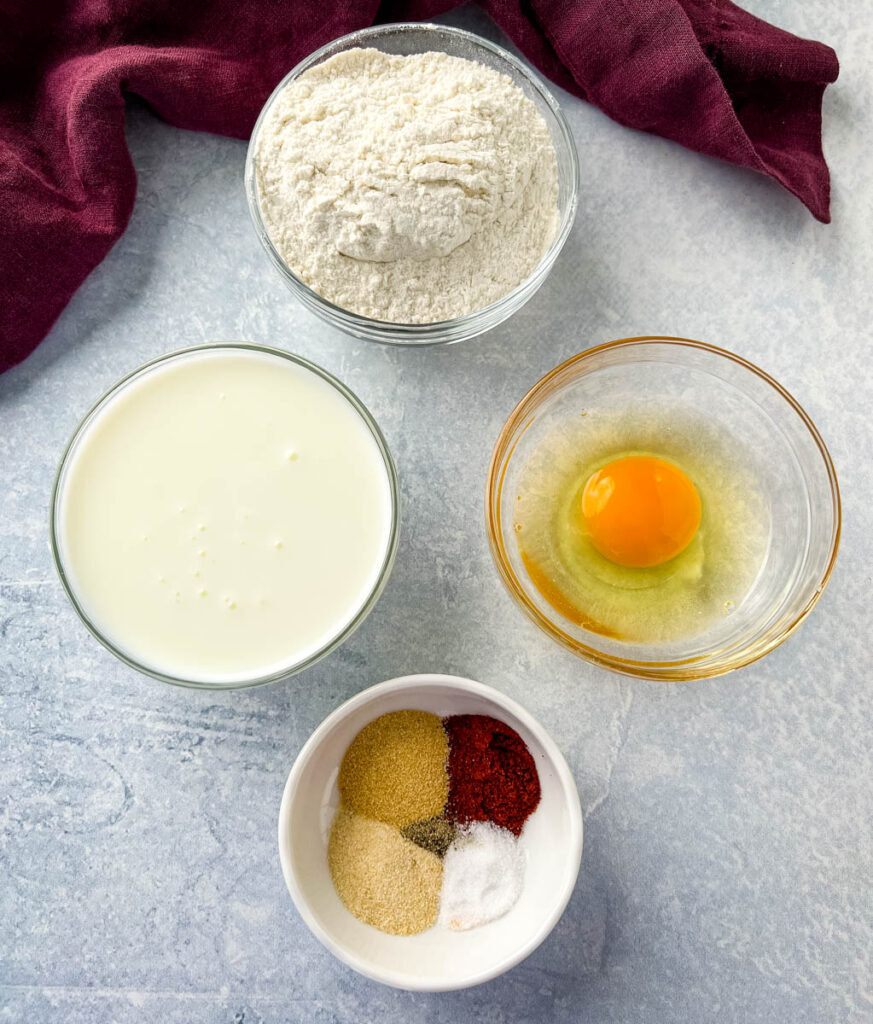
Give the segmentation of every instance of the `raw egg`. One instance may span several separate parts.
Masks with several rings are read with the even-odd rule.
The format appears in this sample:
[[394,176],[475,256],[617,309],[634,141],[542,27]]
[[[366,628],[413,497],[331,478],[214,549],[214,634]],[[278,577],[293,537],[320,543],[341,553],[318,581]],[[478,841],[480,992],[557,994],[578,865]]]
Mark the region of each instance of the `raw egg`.
[[512,525],[520,563],[519,577],[545,615],[574,635],[597,634],[625,644],[672,643],[702,633],[741,605],[766,557],[770,533],[770,512],[745,451],[707,421],[658,406],[650,408],[615,408],[564,417],[534,443],[513,483]]
[[701,502],[695,486],[686,474],[674,464],[656,457],[639,455],[619,458],[593,473],[584,485],[581,502],[581,515],[583,526],[595,548],[607,559],[622,566],[637,568],[658,566],[676,557],[691,543],[699,527],[701,518]]

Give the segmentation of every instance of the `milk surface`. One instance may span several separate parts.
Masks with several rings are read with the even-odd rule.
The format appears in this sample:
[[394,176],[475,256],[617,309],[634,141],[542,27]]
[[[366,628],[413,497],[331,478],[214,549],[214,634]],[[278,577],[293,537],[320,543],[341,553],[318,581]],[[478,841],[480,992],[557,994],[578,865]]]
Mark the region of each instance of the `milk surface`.
[[150,669],[195,680],[228,683],[281,670],[318,651],[354,618],[377,582],[390,543],[392,504],[389,477],[382,455],[365,421],[339,392],[315,373],[276,355],[238,349],[218,349],[176,357],[146,372],[119,391],[88,424],[71,453],[60,488],[58,533],[61,558],[77,600],[94,625],[119,649]]

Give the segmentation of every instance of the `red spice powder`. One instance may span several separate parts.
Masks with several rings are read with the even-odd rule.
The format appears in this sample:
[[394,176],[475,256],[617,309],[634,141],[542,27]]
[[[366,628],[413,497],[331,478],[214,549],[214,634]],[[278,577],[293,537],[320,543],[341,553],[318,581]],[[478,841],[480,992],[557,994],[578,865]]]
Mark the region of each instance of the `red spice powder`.
[[519,836],[526,820],[539,803],[541,792],[535,761],[521,738],[510,726],[490,716],[478,715],[459,715],[446,718],[443,723],[449,738],[449,793],[446,816],[461,824],[477,821],[489,821]]

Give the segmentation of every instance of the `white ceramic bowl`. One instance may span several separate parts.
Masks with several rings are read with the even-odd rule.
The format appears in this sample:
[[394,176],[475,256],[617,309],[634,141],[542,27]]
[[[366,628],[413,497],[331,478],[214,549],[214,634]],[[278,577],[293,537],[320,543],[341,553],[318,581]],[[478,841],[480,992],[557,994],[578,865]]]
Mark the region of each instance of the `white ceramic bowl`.
[[[369,978],[394,987],[419,991],[444,991],[474,986],[500,975],[527,957],[550,933],[570,900],[580,868],[583,833],[581,809],[575,782],[561,753],[544,729],[520,705],[490,687],[459,677],[423,674],[383,682],[356,695],[327,717],[304,745],[288,777],[282,799],[278,829],[280,859],[287,886],[301,916],[318,940],[344,963]],[[540,804],[526,823],[520,841],[527,858],[525,885],[520,899],[507,915],[485,926],[460,933],[436,927],[412,937],[390,936],[356,919],[341,903],[332,883],[327,862],[327,844],[331,824],[338,802],[337,778],[339,765],[349,743],[365,724],[386,712],[416,708],[444,716],[459,714],[487,714],[505,722],[519,733],[536,761],[542,792]]]

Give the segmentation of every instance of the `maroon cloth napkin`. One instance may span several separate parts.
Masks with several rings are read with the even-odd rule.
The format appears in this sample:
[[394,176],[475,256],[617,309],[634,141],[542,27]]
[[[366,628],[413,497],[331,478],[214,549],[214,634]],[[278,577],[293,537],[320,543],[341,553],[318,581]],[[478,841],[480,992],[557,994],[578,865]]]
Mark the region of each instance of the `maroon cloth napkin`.
[[[457,6],[458,0],[398,0],[389,3],[321,0],[0,0],[0,372],[22,360],[35,348],[83,280],[104,257],[125,228],[134,201],[136,180],[124,136],[124,93],[138,94],[163,118],[176,126],[246,138],[268,93],[288,70],[315,48],[344,33],[378,21],[425,20]],[[482,5],[525,55],[554,82],[596,105],[624,125],[663,135],[692,149],[770,175],[800,199],[820,221],[829,220],[829,175],[821,150],[821,103],[824,87],[838,76],[837,58],[828,46],[789,35],[723,0],[482,0]]]

